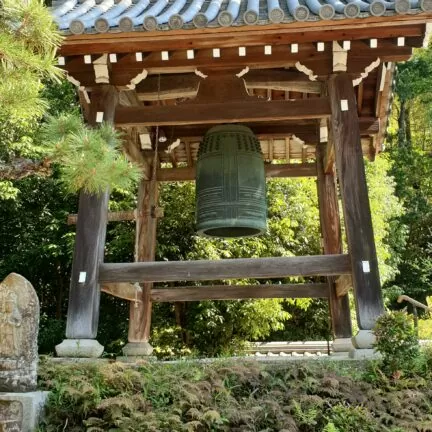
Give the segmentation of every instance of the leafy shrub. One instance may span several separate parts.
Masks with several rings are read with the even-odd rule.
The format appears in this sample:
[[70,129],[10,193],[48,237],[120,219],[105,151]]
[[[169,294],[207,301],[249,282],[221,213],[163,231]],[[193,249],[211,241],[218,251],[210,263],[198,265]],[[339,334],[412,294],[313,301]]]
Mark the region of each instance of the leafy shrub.
[[379,430],[379,426],[371,416],[367,409],[360,406],[347,406],[343,404],[336,404],[330,411],[328,417],[329,422],[323,432],[330,432],[330,431],[356,432],[360,431],[365,432],[372,432]]
[[376,338],[375,348],[382,356],[381,367],[384,373],[394,377],[398,376],[401,373],[408,375],[412,373],[415,362],[419,355],[419,345],[415,330],[412,321],[407,314],[401,311],[387,313],[378,318],[374,331]]

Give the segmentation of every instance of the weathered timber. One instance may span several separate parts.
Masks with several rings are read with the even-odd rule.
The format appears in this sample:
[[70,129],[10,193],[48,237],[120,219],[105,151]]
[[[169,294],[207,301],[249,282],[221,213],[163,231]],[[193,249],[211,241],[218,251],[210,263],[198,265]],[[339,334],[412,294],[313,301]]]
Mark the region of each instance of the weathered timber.
[[352,277],[349,275],[343,275],[339,277],[338,277],[335,282],[336,286],[336,293],[338,297],[342,297],[347,295],[349,291],[352,287]]
[[[103,262],[108,208],[109,192],[108,190],[100,194],[89,194],[83,191],[80,192],[77,228],[72,267],[67,318],[66,335],[67,339],[92,339],[96,337],[98,324],[100,295],[98,280],[99,265]],[[93,91],[88,120],[90,124],[95,125],[97,112],[104,112],[104,121],[112,122],[118,98],[118,94],[115,87],[104,85]]]
[[[311,177],[316,176],[316,165],[312,163],[305,163],[301,164],[266,164],[265,169],[266,177],[270,178],[283,177]],[[157,177],[158,181],[193,181],[196,177],[196,170],[194,166],[187,166],[189,167],[169,168],[162,168],[157,170]]]
[[[153,180],[150,181],[142,180],[139,186],[137,204],[137,210],[145,216],[137,220],[136,227],[135,252],[135,262],[154,261],[155,257],[156,241],[157,219],[151,217],[152,209],[156,208],[158,199],[158,182]],[[148,342],[150,335],[152,306],[151,297],[152,282],[143,282],[141,285],[142,291],[139,297],[140,303],[130,302],[130,315],[128,337],[128,341],[134,343]],[[151,164],[149,168],[153,168]]]
[[351,273],[349,255],[332,255],[320,256],[287,257],[267,258],[210,260],[190,261],[162,262],[100,264],[99,282],[156,282],[214,280],[245,278],[265,278],[297,276],[338,275]]
[[[108,212],[107,219],[108,222],[125,221],[130,221],[135,220],[138,218],[148,217],[157,218],[163,218],[164,214],[163,208],[157,207],[153,207],[150,211],[146,211],[146,213],[135,211],[130,211]],[[78,219],[78,214],[69,214],[67,220],[67,224],[72,225],[76,224]]]
[[127,283],[111,283],[109,284],[104,284],[100,286],[101,292],[103,292],[113,296],[138,303],[142,302],[141,297],[142,289],[139,285],[135,284]]
[[292,284],[244,285],[218,285],[206,286],[163,288],[156,288],[151,291],[151,298],[153,302],[201,301],[204,300],[222,300],[245,299],[280,298],[328,298],[328,288],[327,284],[321,283],[306,283],[304,284]]
[[332,127],[336,158],[336,164],[343,206],[349,254],[352,262],[352,273],[358,324],[361,329],[368,330],[372,329],[378,316],[384,312],[374,238],[361,144],[356,101],[354,89],[351,81],[346,73],[331,76],[328,82],[328,93],[331,101],[332,113]]
[[[325,174],[324,167],[325,144],[319,144],[316,149],[317,165],[317,179],[319,208],[324,254],[342,254],[342,245],[340,221],[335,176],[332,174]],[[348,296],[338,297],[336,289],[335,277],[329,275],[327,279],[328,283],[330,313],[332,321],[332,330],[335,339],[342,338],[348,338],[352,336],[352,329]]]
[[257,122],[267,121],[324,118],[330,116],[329,98],[318,98],[309,100],[281,101],[270,101],[210,103],[202,103],[167,106],[139,107],[134,108],[128,107],[120,107],[116,109],[115,123],[119,126],[132,126],[136,125],[149,126],[204,124],[220,123]]

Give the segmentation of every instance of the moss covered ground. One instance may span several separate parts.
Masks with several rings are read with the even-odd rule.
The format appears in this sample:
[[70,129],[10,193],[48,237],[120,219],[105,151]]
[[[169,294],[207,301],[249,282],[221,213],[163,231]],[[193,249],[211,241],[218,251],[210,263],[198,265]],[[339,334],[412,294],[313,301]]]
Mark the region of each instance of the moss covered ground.
[[427,366],[421,375],[387,377],[372,363],[325,361],[309,361],[266,364],[249,361],[222,360],[207,364],[187,362],[174,364],[145,363],[131,367],[122,363],[62,365],[46,361],[40,365],[39,387],[51,391],[45,419],[39,431],[166,431],[299,432],[319,431],[328,432],[373,432],[432,431],[432,387]]

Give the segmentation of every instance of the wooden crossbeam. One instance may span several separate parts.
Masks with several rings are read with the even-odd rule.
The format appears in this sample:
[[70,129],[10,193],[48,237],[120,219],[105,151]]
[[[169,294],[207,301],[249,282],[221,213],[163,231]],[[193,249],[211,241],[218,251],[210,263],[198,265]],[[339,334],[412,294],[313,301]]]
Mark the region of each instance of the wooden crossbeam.
[[[265,169],[266,177],[270,178],[297,177],[312,177],[316,176],[316,165],[312,163],[305,163],[301,164],[266,164]],[[193,181],[196,177],[196,170],[194,166],[189,167],[169,168],[157,169],[157,177],[158,181]]]
[[[154,219],[163,218],[164,214],[163,208],[155,207],[151,211],[145,212],[130,211],[108,212],[107,219],[108,222],[129,221],[136,220],[140,218],[150,217]],[[76,224],[78,219],[78,214],[69,214],[67,220],[67,224],[72,225]]]
[[246,285],[222,285],[200,286],[189,287],[187,286],[171,288],[156,288],[151,291],[151,298],[153,302],[201,301],[204,300],[224,300],[247,299],[278,298],[328,298],[328,285],[324,283],[307,283],[303,284],[290,284]]
[[188,104],[168,106],[136,107],[119,107],[116,111],[115,123],[119,126],[133,126],[137,125],[150,126],[226,123],[276,121],[321,118],[330,116],[329,98],[317,98],[308,100],[282,101],[254,101],[224,103]]
[[99,281],[104,282],[155,282],[212,280],[247,278],[273,278],[293,276],[317,276],[349,274],[351,270],[349,255],[320,255],[318,256],[288,257],[244,259],[236,259],[165,262],[108,263],[100,264],[99,269]]
[[[309,144],[314,144],[318,141],[319,137],[317,133],[316,123],[313,121],[309,121],[308,124],[303,124],[297,120],[296,122],[246,123],[245,125],[249,127],[259,139],[265,140],[272,138],[285,138],[294,135]],[[174,127],[170,134],[175,138],[186,139],[191,142],[196,141],[200,141],[211,125],[200,125],[192,126],[185,125]],[[377,134],[380,130],[380,121],[377,117],[359,117],[360,131],[362,136],[367,136]]]

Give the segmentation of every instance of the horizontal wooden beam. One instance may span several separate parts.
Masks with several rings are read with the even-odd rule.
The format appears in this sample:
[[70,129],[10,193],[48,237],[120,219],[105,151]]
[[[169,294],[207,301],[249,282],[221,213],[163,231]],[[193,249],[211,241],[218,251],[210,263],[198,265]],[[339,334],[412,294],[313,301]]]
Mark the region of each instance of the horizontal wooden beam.
[[151,291],[151,298],[153,302],[167,302],[190,301],[215,300],[257,299],[270,298],[328,298],[328,284],[324,283],[307,283],[303,284],[290,284],[246,285],[218,285],[206,286],[162,288],[156,288]]
[[[312,177],[316,176],[316,167],[315,163],[305,163],[301,164],[266,164],[265,167],[266,177],[271,178],[300,177]],[[193,181],[196,177],[196,170],[194,166],[188,166],[190,167],[168,168],[162,168],[157,170],[157,181]]]
[[155,282],[214,280],[248,278],[273,278],[295,276],[334,276],[351,273],[351,263],[348,255],[319,255],[317,256],[287,257],[267,258],[187,261],[165,262],[108,263],[101,264],[99,268],[99,282]]
[[116,111],[115,123],[119,126],[153,126],[224,123],[253,122],[324,118],[330,115],[329,99],[324,97],[306,100],[284,101],[255,101],[223,103],[187,104],[168,106],[138,107],[118,107]]
[[[312,120],[305,124],[301,124],[299,121],[278,123],[273,122],[269,123],[249,123],[244,125],[250,127],[258,139],[285,138],[294,135],[306,142],[308,144],[316,144],[319,139],[316,123]],[[191,141],[201,141],[203,137],[211,125],[197,125],[195,126],[175,126],[170,133],[174,139],[187,139]],[[359,117],[360,128],[360,132],[362,136],[376,135],[380,130],[380,119],[373,117]]]
[[[148,217],[155,218],[155,219],[164,217],[164,212],[163,208],[155,207],[149,212],[138,212],[135,210],[130,210],[115,212],[108,212],[107,219],[108,222],[129,221],[135,220],[141,218]],[[67,225],[73,225],[77,223],[78,218],[78,214],[69,214],[67,220]]]

